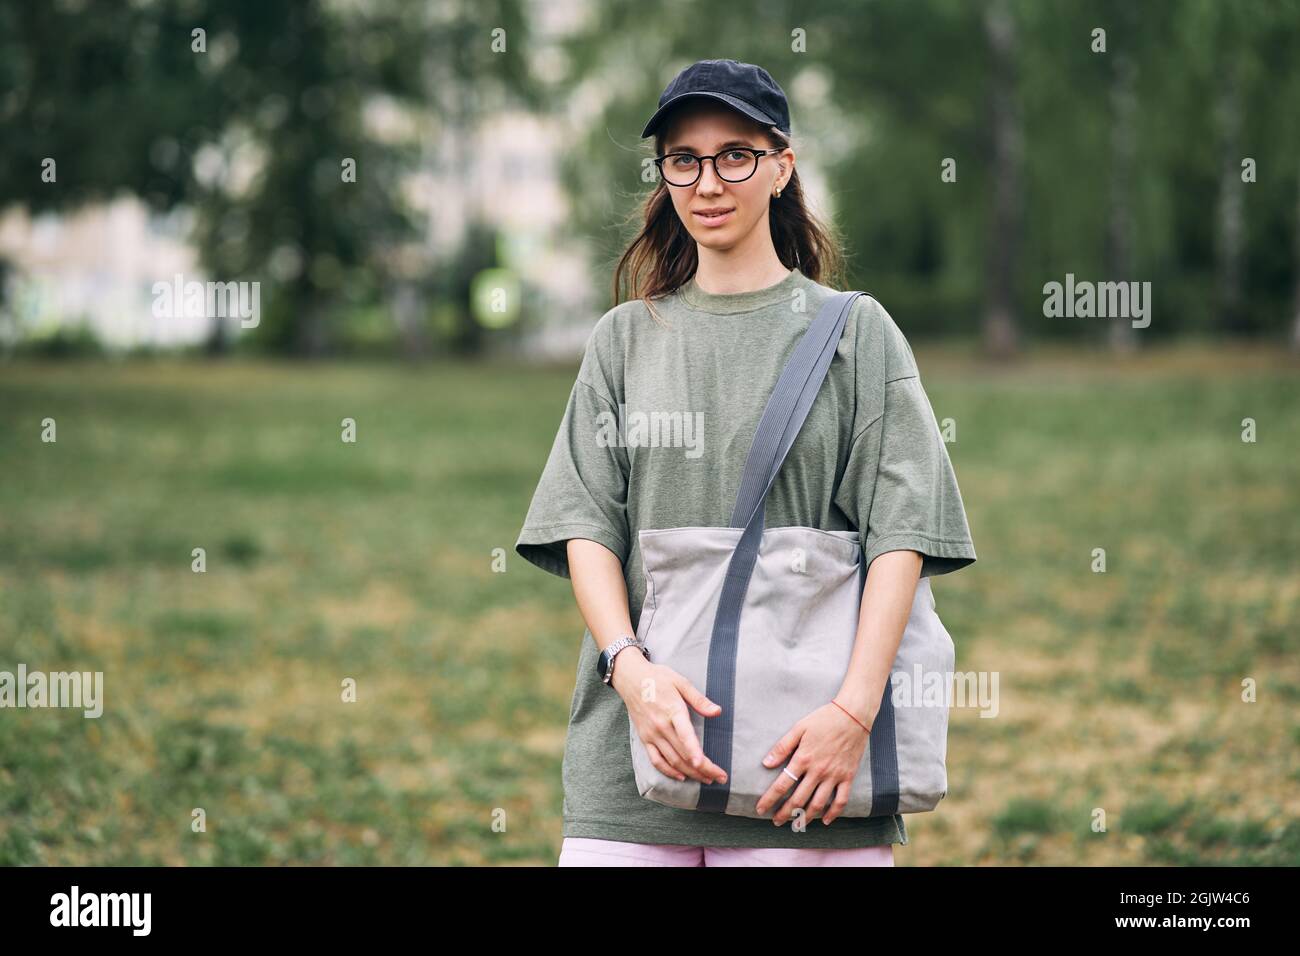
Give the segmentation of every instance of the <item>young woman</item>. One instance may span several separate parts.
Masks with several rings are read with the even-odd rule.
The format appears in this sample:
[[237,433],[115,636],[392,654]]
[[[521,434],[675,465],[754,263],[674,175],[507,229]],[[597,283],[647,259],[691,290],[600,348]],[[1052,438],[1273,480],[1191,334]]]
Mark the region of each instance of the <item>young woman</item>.
[[[721,710],[678,672],[645,658],[634,637],[647,590],[637,541],[639,529],[727,525],[754,430],[780,372],[833,286],[822,284],[841,268],[835,242],[804,206],[784,93],[764,69],[731,60],[708,60],[691,65],[669,84],[642,136],[654,135],[659,182],[645,204],[645,224],[614,272],[615,300],[625,270],[634,296],[602,315],[591,336],[556,437],[516,545],[517,553],[545,570],[570,578],[585,625],[563,763],[563,842],[559,865],[893,865],[892,843],[908,843],[902,816],[839,817],[869,737],[921,576],[948,573],[976,560],[956,479],[908,344],[892,318],[869,295],[856,299],[824,383],[766,499],[766,525],[858,531],[869,570],[852,658],[839,692],[773,744],[770,766],[787,768],[756,808],[766,819],[672,808],[640,796],[630,756],[629,719],[656,768],[681,780],[724,783],[725,771],[704,755],[689,712],[715,717]],[[658,414],[678,425],[667,442],[626,430],[627,419]],[[786,826],[799,809],[806,826]],[[646,680],[657,689],[646,701]]]

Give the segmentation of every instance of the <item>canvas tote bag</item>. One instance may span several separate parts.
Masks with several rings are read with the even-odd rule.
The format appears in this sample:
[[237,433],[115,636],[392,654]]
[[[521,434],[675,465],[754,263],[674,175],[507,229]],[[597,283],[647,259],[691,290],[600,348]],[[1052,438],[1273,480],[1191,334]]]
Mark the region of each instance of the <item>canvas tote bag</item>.
[[[641,796],[672,807],[768,819],[780,806],[761,816],[754,806],[783,770],[762,766],[763,757],[797,721],[831,700],[842,684],[854,645],[866,569],[858,532],[795,527],[764,529],[764,505],[769,491],[827,373],[852,304],[862,291],[830,296],[796,348],[769,398],[747,457],[730,526],[639,530],[638,536],[645,569],[646,597],[636,633],[654,660],[679,672],[723,709],[719,716],[707,718],[690,709],[691,721],[707,757],[728,773],[725,785],[670,778],[655,768],[629,717],[632,763]],[[928,576],[918,582],[906,628],[843,816],[866,817],[933,810],[946,793],[947,690],[954,663],[954,644],[937,615]],[[942,694],[932,692],[935,672],[942,674]]]

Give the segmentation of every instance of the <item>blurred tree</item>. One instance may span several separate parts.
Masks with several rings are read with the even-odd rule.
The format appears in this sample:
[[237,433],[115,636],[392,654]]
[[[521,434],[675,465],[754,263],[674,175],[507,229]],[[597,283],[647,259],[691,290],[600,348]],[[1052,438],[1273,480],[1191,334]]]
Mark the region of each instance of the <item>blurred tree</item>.
[[1300,150],[1296,155],[1295,169],[1296,177],[1294,230],[1293,232],[1295,276],[1293,287],[1293,321],[1290,341],[1291,349],[1300,353]]
[[[1126,0],[874,0],[831,0],[813,5],[773,2],[689,6],[674,0],[605,0],[565,46],[567,67],[552,91],[600,91],[605,109],[575,146],[565,176],[575,201],[574,231],[603,238],[603,260],[613,261],[640,221],[623,221],[654,183],[640,178],[647,145],[636,136],[668,79],[695,59],[729,57],[766,66],[791,97],[796,149],[805,168],[823,172],[851,258],[849,283],[878,293],[910,331],[977,331],[991,353],[1008,353],[1025,330],[1093,340],[1125,349],[1137,338],[1125,321],[1054,319],[1043,316],[1043,285],[1072,273],[1080,280],[1152,281],[1154,319],[1145,337],[1224,328],[1224,302],[1239,315],[1226,329],[1300,334],[1300,217],[1295,180],[1299,124],[1281,121],[1300,107],[1300,83],[1293,65],[1300,15],[1297,0],[1174,0],[1156,5]],[[1258,184],[1243,184],[1241,162],[1249,154],[1261,172]],[[956,182],[940,182],[940,163],[955,159]],[[1215,125],[1215,102],[1226,104],[1230,123]],[[1092,42],[1098,29],[1106,31],[1104,49]],[[1226,65],[1235,60],[1241,68],[1230,82]]]
[[[1110,276],[1129,278],[1137,275],[1134,246],[1135,210],[1136,147],[1138,108],[1137,76],[1141,36],[1136,24],[1135,8],[1128,2],[1110,8],[1117,38],[1115,47],[1109,50],[1111,72],[1109,98],[1110,122],[1110,157],[1106,264]],[[1131,352],[1136,346],[1136,336],[1131,322],[1108,322],[1108,340],[1114,351]]]
[[[311,356],[330,347],[332,325],[363,303],[376,301],[389,284],[388,249],[403,238],[419,237],[424,225],[402,199],[403,178],[421,164],[420,136],[464,134],[463,123],[441,130],[437,111],[474,87],[484,108],[497,108],[510,97],[531,105],[527,57],[493,53],[493,29],[506,30],[514,50],[527,49],[522,0],[409,4],[399,0],[266,2],[262,0],[173,0],[117,5],[77,2],[27,3],[5,0],[0,9],[0,205],[23,203],[36,212],[63,209],[130,191],[158,210],[189,204],[198,212],[196,239],[204,265],[214,277],[263,281],[264,322],[257,335],[273,347]],[[42,159],[57,160],[58,183],[41,182]],[[225,327],[217,322],[211,347],[225,349]],[[454,183],[461,170],[441,170]],[[434,127],[421,122],[432,111]]]
[[990,51],[989,121],[992,134],[990,163],[994,189],[993,208],[985,249],[987,253],[985,310],[983,328],[985,350],[993,357],[1010,356],[1018,347],[1018,329],[1015,286],[1023,238],[1022,222],[1024,134],[1017,88],[1019,71],[1017,67],[1019,39],[1009,0],[991,0],[984,8],[984,27]]
[[[829,0],[813,5],[767,0],[698,5],[682,0],[602,0],[575,7],[574,32],[557,48],[530,42],[527,17],[564,11],[515,0],[398,1],[154,0],[113,7],[76,0],[31,4],[0,0],[0,203],[56,210],[129,190],[159,209],[192,205],[205,266],[221,278],[266,277],[261,340],[277,348],[314,354],[328,347],[343,318],[400,294],[399,339],[414,353],[428,347],[427,315],[442,315],[455,348],[472,351],[484,341],[460,298],[424,310],[410,296],[463,295],[489,257],[467,224],[464,244],[434,270],[419,256],[391,254],[424,234],[401,189],[412,169],[432,169],[439,189],[486,198],[493,186],[475,175],[474,129],[512,103],[550,109],[566,136],[563,177],[572,198],[572,233],[599,239],[607,263],[619,253],[636,223],[619,223],[653,184],[642,177],[648,144],[636,137],[667,80],[695,59],[726,56],[767,66],[792,98],[796,150],[805,169],[822,173],[851,256],[850,284],[877,292],[912,332],[967,332],[1001,354],[1032,331],[1124,344],[1134,334],[1120,322],[1063,321],[1042,315],[1042,286],[1071,272],[1083,279],[1152,280],[1157,292],[1152,336],[1189,331],[1264,332],[1300,341],[1300,124],[1284,121],[1300,107],[1300,0],[1179,0],[1141,5],[1124,0]],[[40,181],[45,157],[58,160],[58,184]],[[1258,181],[1242,182],[1241,162],[1251,157]],[[1108,31],[1104,54],[1089,42],[1098,27]],[[471,200],[466,222],[482,217],[485,202]],[[951,158],[957,180],[943,183],[939,169]],[[205,29],[205,53],[194,52],[193,30]],[[355,160],[356,182],[343,182],[344,161]]]
[[497,247],[498,233],[491,224],[475,218],[469,225],[465,242],[461,245],[460,254],[447,274],[451,286],[447,300],[457,305],[445,330],[452,353],[464,356],[474,355],[482,351],[486,330],[476,319],[470,306],[471,290],[475,276],[483,270],[497,265]]
[[1213,105],[1218,159],[1218,198],[1216,210],[1216,272],[1219,321],[1226,332],[1236,333],[1242,330],[1242,265],[1245,225],[1245,187],[1242,176],[1244,90],[1244,24],[1246,20],[1219,4],[1201,5],[1201,10],[1209,13],[1208,24],[1218,37],[1216,71],[1219,77]]

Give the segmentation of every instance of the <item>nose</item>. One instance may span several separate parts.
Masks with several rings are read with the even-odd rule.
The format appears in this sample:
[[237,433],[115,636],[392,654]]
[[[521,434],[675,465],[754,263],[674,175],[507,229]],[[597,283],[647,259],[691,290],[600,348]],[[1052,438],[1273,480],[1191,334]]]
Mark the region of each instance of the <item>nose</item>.
[[720,191],[722,180],[716,174],[715,160],[709,156],[701,159],[702,166],[697,184],[697,191],[702,191],[709,194]]

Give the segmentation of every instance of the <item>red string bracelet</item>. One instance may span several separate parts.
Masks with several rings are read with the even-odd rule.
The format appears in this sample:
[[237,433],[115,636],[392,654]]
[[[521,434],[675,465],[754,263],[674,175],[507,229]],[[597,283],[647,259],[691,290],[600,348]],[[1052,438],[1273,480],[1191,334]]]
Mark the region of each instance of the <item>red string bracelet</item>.
[[870,729],[851,713],[840,705],[832,698],[831,702],[862,727],[866,731],[870,734]]

